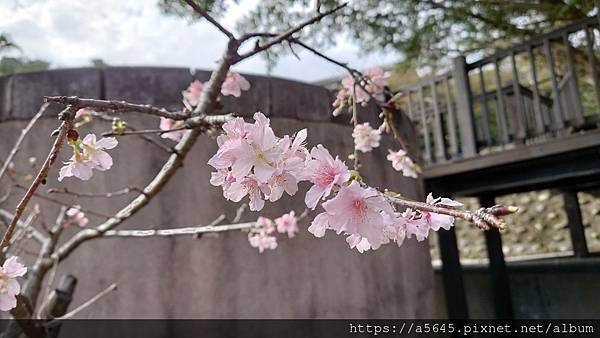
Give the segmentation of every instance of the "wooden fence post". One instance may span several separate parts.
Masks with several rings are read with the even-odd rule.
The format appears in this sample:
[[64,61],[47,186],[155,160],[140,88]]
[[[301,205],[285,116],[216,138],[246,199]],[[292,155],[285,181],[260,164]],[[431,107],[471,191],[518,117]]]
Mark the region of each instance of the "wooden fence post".
[[466,60],[464,56],[459,56],[453,59],[454,67],[453,72],[456,88],[456,100],[457,114],[459,125],[460,139],[462,152],[462,156],[466,158],[475,156],[477,152],[475,133],[475,127],[471,93],[468,75]]

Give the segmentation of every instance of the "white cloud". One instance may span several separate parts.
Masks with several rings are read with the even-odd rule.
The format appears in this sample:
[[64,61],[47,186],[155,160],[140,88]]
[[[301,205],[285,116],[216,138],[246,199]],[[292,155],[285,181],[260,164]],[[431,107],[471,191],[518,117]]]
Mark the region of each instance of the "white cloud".
[[[218,60],[226,42],[225,38],[207,22],[189,24],[183,19],[161,14],[155,0],[123,1],[119,0],[86,1],[78,0],[21,0],[16,5],[11,1],[3,1],[0,5],[0,32],[7,32],[22,48],[27,57],[48,60],[55,67],[89,66],[91,59],[99,58],[112,65],[140,66],[144,65],[190,67],[210,70]],[[343,74],[339,67],[328,63],[306,52],[300,52],[301,62],[291,55],[282,58],[272,71],[272,75],[310,82]],[[398,59],[397,55],[370,54],[364,57],[358,57],[358,47],[346,41],[324,52],[359,69],[381,64],[388,64]],[[223,25],[232,29],[237,19],[256,4],[258,0],[243,0],[240,5],[232,5],[224,16]],[[238,71],[260,74],[267,74],[266,62],[259,57],[255,57],[235,66]]]

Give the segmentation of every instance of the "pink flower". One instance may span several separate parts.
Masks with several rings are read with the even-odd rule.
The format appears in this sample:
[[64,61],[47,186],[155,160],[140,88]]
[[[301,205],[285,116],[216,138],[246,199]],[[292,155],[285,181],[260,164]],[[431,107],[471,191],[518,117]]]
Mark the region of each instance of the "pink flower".
[[93,171],[95,164],[90,161],[81,154],[77,151],[70,160],[69,162],[65,162],[65,165],[60,169],[59,173],[58,182],[62,181],[66,177],[73,177],[73,176],[85,181],[89,180],[93,175]]
[[381,245],[384,220],[382,213],[394,214],[394,210],[387,200],[376,190],[372,188],[362,188],[358,182],[354,181],[348,186],[343,186],[335,197],[328,201],[322,204],[328,215],[328,223],[331,228],[337,231],[337,233],[345,232],[349,234],[357,234],[366,237],[372,248],[375,250]]
[[256,225],[259,230],[267,234],[271,234],[275,232],[275,224],[271,219],[261,216],[259,216],[256,222]]
[[277,227],[277,231],[280,233],[287,233],[289,238],[293,238],[299,230],[297,223],[297,219],[293,210],[288,213],[283,215],[275,220]]
[[275,165],[282,157],[284,151],[273,131],[269,125],[270,121],[261,113],[254,113],[255,123],[249,129],[246,142],[243,140],[238,143],[232,153],[235,159],[232,165],[233,176],[238,179],[248,174],[253,169],[254,174],[260,182],[265,183],[269,180],[275,171]]
[[371,127],[368,122],[364,122],[366,123],[358,124],[354,129],[352,135],[354,139],[355,147],[358,150],[362,152],[369,152],[373,149],[379,147],[380,143],[381,137],[380,131]]
[[316,237],[319,238],[323,237],[325,235],[325,231],[329,228],[328,219],[329,221],[329,215],[325,212],[323,212],[316,216],[312,222],[308,229],[308,231]]
[[275,232],[275,226],[274,222],[270,219],[265,217],[259,216],[256,222],[256,228],[252,229],[251,233],[249,233],[248,238],[250,245],[254,247],[258,248],[260,253],[267,249],[274,250],[277,246],[277,240],[275,236],[271,236],[272,233]]
[[197,106],[203,90],[203,84],[198,80],[194,80],[185,91],[182,91],[182,95],[185,101],[191,105],[193,107]]
[[242,180],[231,183],[228,189],[223,192],[226,198],[235,202],[238,202],[248,194],[250,201],[249,205],[251,211],[260,211],[264,206],[263,194],[267,196],[270,192],[269,187],[265,184],[258,182],[254,176],[245,176]]
[[[177,121],[170,119],[162,117],[161,116],[159,128],[162,130],[170,130],[178,128],[183,126],[183,121]],[[187,130],[179,130],[161,134],[161,138],[170,139],[174,141],[179,142],[185,134]]]
[[259,252],[263,253],[266,249],[273,250],[277,248],[277,238],[273,236],[267,235],[266,233],[260,232],[261,233],[251,234],[248,238],[249,242],[252,247],[258,248]]
[[350,247],[352,249],[356,248],[359,252],[359,253],[363,253],[371,249],[371,246],[366,237],[363,237],[359,235],[355,234],[354,234],[347,237],[346,240]]
[[421,241],[425,240],[428,236],[429,230],[429,225],[425,219],[421,218],[416,218],[417,213],[408,207],[402,215],[403,217],[407,219],[406,226],[406,238],[416,237],[417,241]]
[[[448,230],[454,225],[454,217],[452,216],[434,213],[430,212],[422,211],[422,219],[427,222],[429,226],[432,230],[437,231],[441,228]],[[429,193],[425,202],[432,205],[441,205],[447,207],[459,207],[463,205],[462,203],[453,200],[448,198],[433,198],[433,194]]]
[[217,143],[219,147],[217,152],[207,163],[217,169],[225,169],[232,166],[236,158],[234,153],[236,152],[239,147],[247,146],[246,136],[251,124],[247,124],[243,119],[239,117],[225,123],[222,127],[225,133],[217,137]]
[[117,146],[118,142],[114,137],[107,138],[103,138],[96,142],[96,136],[93,134],[88,134],[83,140],[80,145],[83,151],[83,156],[87,159],[94,164],[94,169],[102,171],[109,170],[112,166],[113,162],[111,156],[103,149],[112,149]]
[[221,89],[221,93],[226,96],[231,95],[235,97],[240,97],[242,90],[245,91],[250,89],[250,84],[244,77],[237,73],[229,72],[223,84]]
[[16,297],[20,292],[20,286],[16,278],[26,274],[27,270],[25,266],[18,262],[18,257],[12,256],[5,261],[2,267],[0,267],[0,311],[8,311],[16,307],[17,302]]
[[352,75],[348,75],[347,77],[342,80],[342,85],[348,93],[347,95],[350,97],[355,97],[357,103],[367,103],[370,99],[370,95],[357,83],[355,87],[355,80]]
[[368,82],[365,87],[366,87],[367,91],[374,95],[383,93],[387,84],[387,82],[385,79],[385,74],[383,69],[379,67],[368,69],[365,75],[368,79]]
[[93,174],[93,169],[103,171],[108,170],[112,167],[113,161],[109,154],[103,150],[115,148],[118,143],[115,138],[103,138],[97,141],[95,134],[89,134],[81,141],[69,141],[72,148],[73,154],[69,162],[66,162],[64,167],[60,168],[58,180],[61,181],[66,177],[76,177],[82,180],[89,180]]
[[333,159],[328,150],[319,144],[311,150],[310,154],[312,158],[308,163],[305,171],[302,177],[309,180],[313,185],[306,194],[305,199],[305,203],[309,208],[314,209],[320,199],[329,196],[334,185],[340,185],[346,182],[350,177],[350,172],[344,163],[337,157]]
[[417,178],[418,176],[419,167],[414,163],[404,150],[401,149],[395,152],[390,149],[386,159],[392,162],[392,167],[397,171],[402,172],[402,176],[409,177]]
[[76,224],[81,227],[85,227],[88,223],[88,219],[82,211],[80,210],[80,206],[76,205],[68,209],[65,214],[66,214],[67,218],[65,221],[65,225]]

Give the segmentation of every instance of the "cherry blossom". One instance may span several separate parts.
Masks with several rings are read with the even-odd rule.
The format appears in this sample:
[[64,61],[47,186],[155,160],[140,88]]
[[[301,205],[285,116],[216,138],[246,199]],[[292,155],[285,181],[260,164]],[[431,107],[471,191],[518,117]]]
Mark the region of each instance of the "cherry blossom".
[[[441,228],[448,230],[454,225],[454,217],[447,215],[439,214],[430,212],[422,211],[422,216],[423,220],[427,222],[429,226],[432,230],[437,231]],[[459,207],[463,205],[462,203],[453,200],[448,198],[434,198],[431,193],[427,195],[426,203],[433,205],[440,205],[448,207]]]
[[0,311],[8,311],[16,307],[17,301],[16,297],[21,291],[20,285],[16,279],[18,277],[24,276],[28,269],[22,264],[18,262],[18,257],[12,256],[6,259],[2,267],[0,267]]
[[346,240],[350,247],[352,249],[356,248],[359,252],[359,253],[363,253],[371,249],[371,246],[366,237],[363,237],[357,234],[354,234],[347,237]]
[[265,249],[273,250],[277,248],[277,237],[270,235],[275,232],[275,225],[271,219],[264,217],[260,216],[256,222],[256,227],[249,233],[248,238],[250,245],[258,249],[261,254]]
[[226,96],[231,95],[235,97],[240,97],[242,91],[250,90],[250,84],[244,77],[237,73],[229,72],[223,84],[221,89],[221,93]]
[[369,152],[376,148],[380,146],[381,135],[379,129],[373,129],[368,122],[356,125],[353,131],[352,135],[354,139],[355,147],[358,150],[362,152]]
[[97,141],[95,134],[89,134],[81,141],[77,140],[69,141],[73,151],[73,155],[69,161],[60,169],[58,180],[61,181],[66,177],[76,177],[82,180],[89,180],[93,174],[93,169],[104,171],[108,170],[112,167],[113,161],[110,155],[103,150],[108,149],[112,149],[117,146],[118,142],[114,137],[104,138]]
[[407,154],[408,153],[404,150],[401,149],[395,152],[390,149],[386,159],[392,162],[392,167],[397,171],[401,171],[403,176],[408,177],[417,178],[419,173],[420,169],[412,160]]
[[203,86],[205,86],[198,80],[196,80],[191,83],[190,84],[186,90],[182,91],[182,95],[185,101],[186,102],[193,107],[197,106],[203,90]]
[[[170,130],[178,128],[183,126],[184,121],[176,121],[172,119],[161,117],[159,127],[162,130]],[[187,130],[178,130],[170,132],[160,134],[162,138],[170,139],[174,141],[179,142],[185,134]]]
[[226,198],[235,202],[238,202],[248,194],[250,200],[249,207],[251,211],[260,211],[264,206],[265,202],[262,195],[268,196],[270,192],[269,187],[265,184],[259,182],[253,175],[249,175],[230,184],[228,189],[224,193]]
[[313,220],[310,225],[308,229],[309,232],[315,236],[315,237],[320,238],[324,236],[326,231],[329,227],[328,221],[329,219],[329,215],[326,211],[322,213],[318,214]]
[[290,212],[281,216],[274,221],[277,226],[277,231],[280,233],[287,233],[289,238],[293,238],[299,230],[297,223],[297,219],[294,211],[290,211]]
[[350,179],[350,173],[346,165],[337,157],[334,159],[326,148],[319,144],[311,150],[310,155],[312,159],[307,164],[306,169],[303,174],[303,178],[309,180],[313,185],[306,194],[305,199],[305,203],[309,208],[314,209],[319,201],[319,200],[328,196],[335,185],[341,185]]
[[67,210],[65,214],[68,217],[65,221],[65,226],[73,224],[79,225],[77,226],[81,227],[85,227],[89,221],[84,212],[81,211],[79,205],[75,205]]
[[329,226],[338,233],[358,234],[367,239],[373,249],[377,249],[381,245],[384,220],[382,213],[386,213],[393,215],[394,211],[390,203],[376,190],[372,188],[362,188],[358,182],[354,181],[348,186],[343,186],[335,197],[322,204],[328,215],[328,222]]
[[300,130],[293,139],[287,135],[282,138],[276,137],[270,126],[270,121],[261,113],[255,113],[253,124],[247,123],[241,118],[234,119],[224,124],[223,128],[225,133],[217,138],[218,149],[216,153],[207,163],[218,170],[212,174],[211,184],[223,187],[224,197],[237,202],[246,195],[250,195],[250,209],[256,211],[261,210],[264,205],[264,199],[275,201],[282,197],[284,191],[291,196],[297,192],[301,174],[304,170],[309,157],[308,151],[303,144],[306,139],[306,130]]
[[385,74],[383,69],[379,67],[368,69],[365,75],[368,79],[367,83],[365,86],[368,92],[374,95],[383,93],[388,82],[385,79]]
[[364,90],[361,86],[357,84],[355,86],[355,80],[352,75],[348,75],[347,77],[342,80],[342,85],[344,89],[347,93],[346,95],[350,97],[354,97],[357,103],[365,103],[369,101],[370,97],[369,93]]
[[424,241],[428,236],[430,227],[426,220],[418,217],[418,212],[417,212],[409,208],[404,211],[402,215],[407,221],[405,225],[405,234],[406,238],[410,238],[415,237],[419,241]]

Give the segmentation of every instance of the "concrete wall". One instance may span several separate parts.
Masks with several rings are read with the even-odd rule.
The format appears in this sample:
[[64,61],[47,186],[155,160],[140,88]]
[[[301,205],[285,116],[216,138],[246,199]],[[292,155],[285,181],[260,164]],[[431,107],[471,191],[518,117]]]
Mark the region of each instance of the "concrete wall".
[[[277,251],[260,254],[249,246],[245,233],[237,232],[200,238],[100,239],[87,243],[61,265],[58,274],[71,273],[80,279],[73,304],[80,304],[113,282],[119,282],[119,289],[78,316],[82,318],[364,318],[425,318],[435,316],[433,273],[427,245],[409,241],[400,249],[392,245],[361,255],[347,247],[343,237],[329,234],[324,239],[316,239],[305,230],[309,225],[304,220],[299,236],[291,241],[281,237]],[[26,121],[39,107],[43,95],[79,95],[83,97],[126,100],[177,109],[180,105],[180,92],[195,78],[205,81],[210,73],[201,71],[192,76],[187,69],[143,68],[111,68],[107,69],[75,69],[23,74],[0,78],[0,156],[5,157]],[[321,143],[342,157],[350,153],[352,148],[351,130],[346,117],[335,122],[330,115],[332,94],[321,87],[278,79],[248,76],[253,88],[239,99],[224,98],[224,110],[248,116],[259,110],[271,117],[274,128],[279,135],[308,127],[310,145]],[[146,208],[121,227],[134,229],[178,227],[205,223],[224,213],[231,218],[238,206],[223,199],[220,188],[209,185],[210,167],[205,163],[217,148],[214,140],[203,135],[176,176]],[[44,194],[47,188],[66,186],[76,192],[108,192],[132,185],[142,187],[153,177],[168,155],[136,137],[121,138],[119,146],[110,152],[116,165],[107,173],[98,172],[85,184],[75,179],[66,179],[62,184],[57,181],[58,166],[54,167],[45,186],[39,190]],[[390,140],[386,138],[382,147],[364,157],[366,179],[373,186],[387,186],[408,196],[423,198],[422,181],[402,178],[385,159]],[[54,106],[25,142],[16,164],[21,175],[34,173],[25,160],[28,156],[45,157],[51,141],[50,132],[58,126],[54,115],[60,108]],[[79,204],[109,215],[119,209],[134,195],[105,199],[75,198],[67,196],[55,196],[69,204]],[[265,216],[276,217],[292,209],[303,211],[303,192],[292,198],[285,197],[262,210]],[[154,128],[158,127],[158,119],[132,114],[124,117],[132,126]],[[57,207],[36,199],[43,207],[43,218],[49,223],[56,217]],[[85,135],[90,129],[97,133],[111,129],[108,123],[99,122],[81,128],[79,133]],[[13,190],[11,200],[1,207],[12,209],[23,191]],[[361,121],[374,120],[378,112],[372,109],[361,114]],[[409,139],[414,140],[410,125],[404,124],[403,129]],[[247,213],[243,220],[255,220],[258,213]],[[102,218],[90,216],[91,224],[97,224]],[[1,191],[5,191],[8,182],[4,179]],[[65,160],[69,157],[65,151],[60,158]],[[302,184],[301,190],[306,192],[307,184]]]

